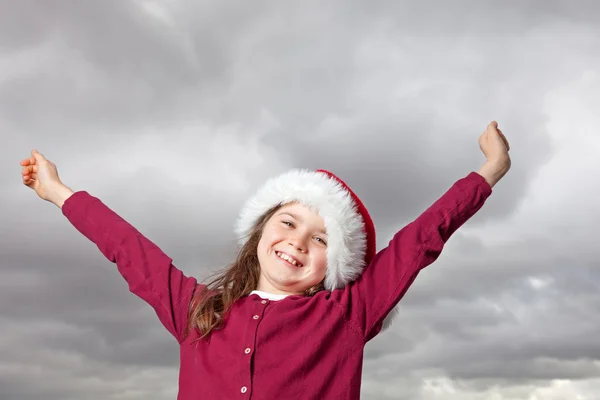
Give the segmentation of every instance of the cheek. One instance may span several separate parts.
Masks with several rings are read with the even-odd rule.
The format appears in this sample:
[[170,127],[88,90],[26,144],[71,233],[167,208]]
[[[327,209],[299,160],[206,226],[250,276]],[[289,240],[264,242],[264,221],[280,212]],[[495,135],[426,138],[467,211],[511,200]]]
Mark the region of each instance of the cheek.
[[323,254],[319,254],[319,258],[318,256],[315,260],[314,259],[316,268],[315,267],[315,272],[319,275],[324,277],[326,272],[327,263],[327,259],[324,251]]
[[264,229],[262,233],[261,242],[265,242],[265,246],[268,246],[272,244],[272,243],[280,234],[276,226],[271,225],[267,225]]
[[264,255],[268,252],[269,243],[269,239],[267,236],[263,235],[259,242],[257,246],[257,252],[259,256]]
[[258,244],[257,249],[259,256],[264,256],[268,255],[270,250],[280,239],[280,234],[274,229],[270,229],[266,228],[263,232],[260,240]]

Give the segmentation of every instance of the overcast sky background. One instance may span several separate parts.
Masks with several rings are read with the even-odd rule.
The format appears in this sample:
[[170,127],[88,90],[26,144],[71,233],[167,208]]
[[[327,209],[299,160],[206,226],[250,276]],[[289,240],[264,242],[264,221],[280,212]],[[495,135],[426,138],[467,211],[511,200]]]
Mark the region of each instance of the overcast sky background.
[[462,177],[484,162],[476,140],[491,120],[497,120],[511,143],[512,170],[497,186],[483,209],[450,240],[441,258],[421,274],[400,305],[400,315],[391,329],[368,344],[363,377],[364,399],[445,400],[581,400],[600,399],[600,276],[598,242],[600,179],[598,116],[600,105],[600,6],[594,1],[287,1],[65,1],[0,0],[0,194],[4,205],[0,211],[0,400],[174,400],[177,389],[178,347],[148,306],[128,291],[126,283],[95,246],[76,231],[53,205],[43,201],[21,183],[19,161],[36,148],[57,164],[62,180],[74,190],[87,190],[129,221],[170,255],[181,270],[200,279],[229,262],[235,252],[234,221],[244,200],[267,178],[293,167],[328,168],[346,180],[365,202],[376,222],[379,248]]

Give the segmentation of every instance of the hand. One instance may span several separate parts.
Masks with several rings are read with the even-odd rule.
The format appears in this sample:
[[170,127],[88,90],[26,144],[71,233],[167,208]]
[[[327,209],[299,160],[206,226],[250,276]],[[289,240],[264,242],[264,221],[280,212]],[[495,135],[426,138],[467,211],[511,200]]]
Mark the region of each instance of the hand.
[[45,200],[53,203],[60,207],[64,202],[73,192],[60,181],[57,169],[55,164],[46,158],[36,150],[32,150],[31,157],[22,160],[20,164],[22,167],[22,174],[23,184],[34,190],[39,197]]
[[511,160],[509,154],[510,146],[506,138],[500,129],[498,129],[498,124],[496,121],[492,121],[482,135],[480,136],[479,141],[480,148],[489,163],[497,165],[509,171],[511,164]]
[[486,157],[486,161],[478,173],[485,178],[492,188],[501,180],[511,167],[511,160],[509,154],[510,146],[507,139],[499,128],[497,121],[492,121],[488,126],[485,132],[480,136],[479,141],[480,148]]

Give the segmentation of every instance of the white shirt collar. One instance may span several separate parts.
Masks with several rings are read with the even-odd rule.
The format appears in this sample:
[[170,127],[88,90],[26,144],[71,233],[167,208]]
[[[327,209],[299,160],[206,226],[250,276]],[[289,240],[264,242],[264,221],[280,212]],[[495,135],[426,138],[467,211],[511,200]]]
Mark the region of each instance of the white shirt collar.
[[289,295],[281,294],[274,294],[255,290],[250,293],[250,295],[255,294],[264,299],[275,301],[283,299]]

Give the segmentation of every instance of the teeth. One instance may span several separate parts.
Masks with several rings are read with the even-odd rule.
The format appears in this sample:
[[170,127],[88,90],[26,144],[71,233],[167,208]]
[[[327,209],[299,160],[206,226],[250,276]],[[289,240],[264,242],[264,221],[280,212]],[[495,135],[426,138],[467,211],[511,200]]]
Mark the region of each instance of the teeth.
[[281,258],[289,262],[295,266],[302,266],[292,258],[288,256],[285,254],[278,252],[276,252],[276,255]]

